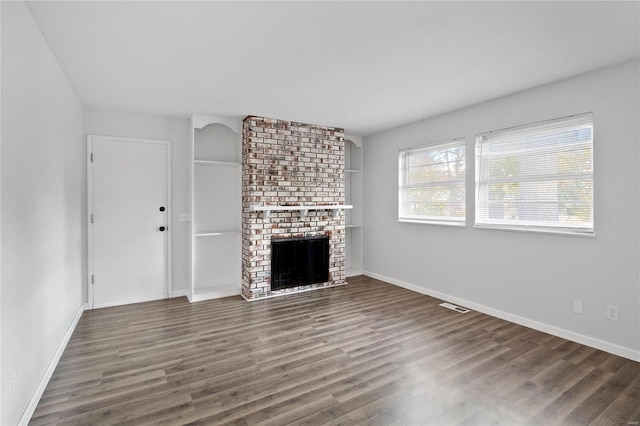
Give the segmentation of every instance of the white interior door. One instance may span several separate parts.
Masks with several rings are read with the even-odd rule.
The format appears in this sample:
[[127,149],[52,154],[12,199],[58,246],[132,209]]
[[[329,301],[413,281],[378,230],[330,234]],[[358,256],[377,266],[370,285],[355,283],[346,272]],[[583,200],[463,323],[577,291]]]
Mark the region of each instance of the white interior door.
[[168,224],[169,220],[168,171],[168,143],[160,142],[90,136],[88,145],[91,153],[89,168],[90,183],[89,194],[89,213],[93,215],[90,224],[90,276],[89,302],[94,308],[168,298]]

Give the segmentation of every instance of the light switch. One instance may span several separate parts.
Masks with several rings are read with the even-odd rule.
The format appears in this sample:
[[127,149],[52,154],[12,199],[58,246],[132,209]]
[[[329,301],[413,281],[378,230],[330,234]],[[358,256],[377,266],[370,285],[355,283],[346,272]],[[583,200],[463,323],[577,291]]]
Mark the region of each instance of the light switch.
[[573,309],[574,313],[581,314],[583,313],[583,308],[582,301],[578,300],[574,300],[573,303]]

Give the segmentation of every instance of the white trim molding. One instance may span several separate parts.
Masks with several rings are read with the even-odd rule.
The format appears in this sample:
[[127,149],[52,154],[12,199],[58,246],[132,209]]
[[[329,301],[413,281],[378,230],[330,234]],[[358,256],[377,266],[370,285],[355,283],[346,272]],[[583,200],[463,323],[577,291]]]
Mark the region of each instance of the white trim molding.
[[173,298],[181,297],[186,296],[184,297],[188,296],[188,289],[179,289],[177,290],[173,290],[170,297]]
[[56,368],[67,345],[84,311],[88,309],[88,305],[83,303],[74,317],[57,350],[49,364],[37,387],[19,421],[17,425],[28,425],[47,386]]
[[440,292],[402,281],[369,271],[364,270],[363,275],[376,279],[425,295],[466,307],[473,310],[520,325],[581,344],[635,361],[640,362],[640,350],[636,350],[577,333],[544,323],[502,311],[476,303]]
[[233,131],[237,134],[242,134],[242,120],[232,119],[220,117],[198,114],[193,114],[191,118],[192,124],[193,129],[201,129],[211,124],[221,124],[227,127]]
[[358,136],[346,135],[345,133],[344,138],[344,139],[349,141],[353,143],[356,147],[361,148],[362,148],[363,139],[362,136]]

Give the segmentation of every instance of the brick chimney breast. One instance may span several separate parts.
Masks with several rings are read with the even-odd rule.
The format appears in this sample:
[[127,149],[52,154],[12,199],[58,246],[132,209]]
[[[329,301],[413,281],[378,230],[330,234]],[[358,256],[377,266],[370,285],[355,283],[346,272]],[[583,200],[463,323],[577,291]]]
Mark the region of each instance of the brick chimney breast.
[[[269,219],[264,219],[264,213],[250,210],[250,206],[345,205],[345,154],[343,129],[248,115],[243,121],[242,153],[242,294],[247,300],[345,284],[345,215],[342,209],[335,218],[331,210],[309,210],[303,219],[297,210],[271,211]],[[304,237],[329,235],[329,282],[271,291],[271,239]]]

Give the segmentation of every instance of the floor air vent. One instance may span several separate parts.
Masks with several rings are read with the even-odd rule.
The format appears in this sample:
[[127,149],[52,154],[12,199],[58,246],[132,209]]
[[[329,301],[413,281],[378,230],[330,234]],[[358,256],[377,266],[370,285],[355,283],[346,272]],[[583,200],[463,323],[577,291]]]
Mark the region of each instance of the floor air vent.
[[470,310],[453,304],[446,302],[445,302],[438,305],[452,310],[453,310],[460,313],[466,313],[470,311]]

